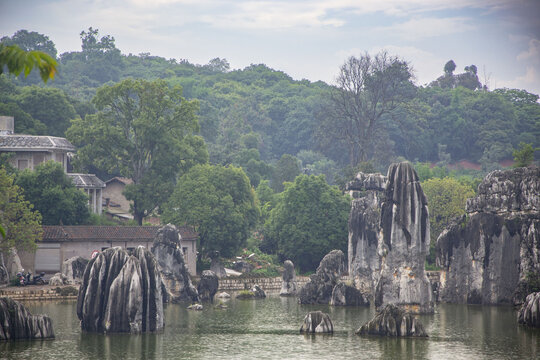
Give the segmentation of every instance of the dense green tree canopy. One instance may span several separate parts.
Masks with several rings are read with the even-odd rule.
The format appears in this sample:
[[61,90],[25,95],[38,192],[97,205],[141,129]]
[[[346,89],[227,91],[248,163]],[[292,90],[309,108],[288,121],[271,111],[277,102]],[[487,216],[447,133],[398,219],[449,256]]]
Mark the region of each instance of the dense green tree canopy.
[[432,178],[420,183],[428,201],[428,205],[430,221],[430,229],[431,239],[430,254],[427,260],[430,263],[434,263],[434,250],[437,238],[444,229],[450,224],[453,219],[465,214],[465,210],[466,200],[474,196],[476,191],[470,185],[461,183],[457,179],[447,177],[443,178]]
[[34,209],[32,204],[26,200],[22,189],[14,183],[13,177],[9,175],[3,167],[0,167],[0,199],[0,224],[3,228],[3,233],[0,237],[0,254],[13,247],[23,250],[28,250],[33,251],[36,247],[35,242],[42,238],[41,217],[39,212]]
[[201,252],[207,254],[216,250],[226,257],[232,256],[244,245],[259,216],[255,194],[245,173],[240,169],[233,166],[226,167],[210,165],[196,165],[180,178],[164,210],[163,219],[165,223],[194,226],[199,234]]
[[41,214],[44,225],[77,225],[86,223],[90,216],[88,205],[88,196],[82,191],[76,188],[71,179],[64,173],[64,169],[60,163],[52,161],[48,161],[37,166],[34,171],[28,169],[18,173],[15,183],[23,189],[25,197]]
[[301,271],[313,271],[324,256],[333,249],[340,249],[346,252],[348,233],[347,224],[350,208],[350,200],[348,196],[343,194],[335,187],[327,185],[324,176],[300,175],[285,190],[280,196],[274,209],[272,209],[264,228],[264,240],[262,246],[266,251],[276,252],[282,260],[290,259]]
[[70,125],[70,120],[77,118],[77,113],[66,95],[62,90],[53,88],[43,88],[34,85],[23,88],[17,96],[15,96],[15,100],[21,109],[38,121],[42,123],[47,127],[45,131],[42,135],[47,135],[65,137],[65,132]]
[[195,164],[206,162],[208,157],[203,139],[194,135],[198,130],[198,123],[195,114],[198,104],[194,101],[187,101],[182,97],[180,88],[171,88],[162,80],[151,81],[127,79],[115,85],[101,87],[93,100],[98,112],[73,122],[67,134],[72,143],[79,147],[78,154],[80,163],[84,166],[92,165],[113,174],[119,174],[133,180],[133,184],[127,186],[125,192],[126,197],[133,202],[133,212],[135,220],[139,223],[166,200],[172,190],[177,174],[181,171],[185,171]]

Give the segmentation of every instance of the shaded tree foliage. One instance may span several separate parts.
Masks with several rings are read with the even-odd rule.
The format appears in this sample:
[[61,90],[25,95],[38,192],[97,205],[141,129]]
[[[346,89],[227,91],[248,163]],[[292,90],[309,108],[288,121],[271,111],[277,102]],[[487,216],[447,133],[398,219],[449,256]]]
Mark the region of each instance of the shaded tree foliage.
[[276,206],[271,210],[270,215],[264,226],[264,239],[261,246],[264,251],[277,253],[281,260],[290,259],[301,271],[313,271],[324,256],[332,249],[340,249],[346,252],[348,233],[347,224],[350,208],[350,200],[347,195],[343,195],[338,189],[327,184],[323,176],[305,175],[300,175],[284,191],[277,200]]
[[48,161],[37,166],[34,171],[27,169],[18,173],[15,183],[24,190],[25,198],[34,205],[35,209],[41,213],[42,219],[44,225],[78,225],[86,223],[90,216],[88,205],[88,197],[84,192],[76,188],[71,179],[64,173],[64,169],[60,163],[52,161]]
[[196,165],[180,178],[165,208],[163,215],[163,220],[181,226],[185,225],[194,226],[199,235],[201,253],[208,254],[213,251],[219,251],[222,256],[229,257],[233,256],[241,247],[245,245],[250,232],[254,227],[258,219],[259,213],[256,203],[255,193],[242,169],[231,166],[227,167],[207,165]]
[[163,80],[149,81],[128,79],[117,84],[100,88],[92,101],[99,112],[74,121],[67,133],[68,138],[79,148],[77,153],[81,165],[86,166],[92,165],[113,174],[119,174],[133,180],[133,184],[126,186],[125,193],[127,199],[133,201],[133,212],[135,220],[139,223],[160,205],[166,201],[174,185],[177,174],[181,171],[185,172],[194,164],[207,162],[208,157],[204,141],[194,134],[198,131],[198,123],[195,114],[198,104],[194,101],[187,101],[182,97],[180,88],[170,88]]
[[8,174],[4,168],[0,166],[0,198],[0,224],[2,225],[4,234],[0,238],[0,254],[14,247],[21,250],[33,251],[36,247],[35,242],[42,239],[41,217],[40,213],[34,209],[33,205],[26,199],[21,188],[14,183],[14,178]]

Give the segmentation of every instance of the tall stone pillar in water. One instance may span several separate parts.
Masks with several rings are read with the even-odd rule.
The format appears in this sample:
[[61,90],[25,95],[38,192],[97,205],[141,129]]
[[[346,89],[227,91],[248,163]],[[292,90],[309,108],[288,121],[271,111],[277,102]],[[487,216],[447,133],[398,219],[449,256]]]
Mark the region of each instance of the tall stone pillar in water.
[[429,222],[427,201],[419,182],[418,176],[412,166],[408,163],[399,163],[390,165],[388,172],[384,200],[382,205],[380,225],[382,230],[382,241],[379,241],[380,275],[375,288],[375,304],[378,309],[387,304],[394,304],[408,311],[416,313],[428,313],[433,311],[433,303],[431,286],[424,269],[425,257],[429,250],[430,240]]
[[363,294],[373,300],[373,289],[379,278],[380,272],[380,261],[377,251],[379,242],[382,238],[382,232],[380,228],[381,208],[384,196],[384,192],[386,185],[386,177],[380,174],[365,174],[360,172],[353,181],[347,184],[347,190],[356,191],[363,195],[353,200],[350,213],[349,220],[348,259],[348,267],[349,273],[354,282],[355,287],[360,290]]

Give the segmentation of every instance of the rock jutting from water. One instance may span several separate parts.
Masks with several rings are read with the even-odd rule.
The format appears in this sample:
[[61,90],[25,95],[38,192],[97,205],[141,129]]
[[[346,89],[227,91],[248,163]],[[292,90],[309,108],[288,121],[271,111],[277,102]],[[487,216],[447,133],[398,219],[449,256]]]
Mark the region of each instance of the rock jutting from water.
[[235,297],[238,299],[261,299],[266,298],[266,294],[264,290],[258,285],[253,285],[252,289],[240,291],[240,293]]
[[540,292],[536,292],[528,295],[525,301],[521,307],[518,313],[518,323],[532,327],[540,328]]
[[201,301],[213,301],[213,298],[217,291],[219,286],[219,280],[217,276],[213,271],[209,270],[204,270],[201,275],[199,282],[197,286],[197,290]]
[[168,295],[172,302],[187,301],[198,302],[199,298],[197,290],[192,283],[181,249],[181,236],[175,225],[168,224],[158,230],[152,246],[152,252],[155,257],[165,285]]
[[353,201],[349,221],[349,274],[352,278],[356,287],[366,296],[374,300],[376,307],[380,309],[389,303],[415,313],[433,313],[433,297],[430,283],[424,269],[425,258],[430,245],[429,221],[427,201],[414,168],[408,163],[397,163],[390,166],[386,177],[379,174],[367,174],[359,173],[355,179],[347,185],[348,190],[361,192],[363,196]]
[[426,198],[421,187],[418,176],[410,163],[391,164],[388,170],[387,181],[381,212],[382,241],[380,245],[381,269],[380,276],[375,288],[375,307],[380,308],[388,304],[392,304],[414,313],[433,313],[433,296],[430,282],[425,272],[425,260],[430,244],[430,225]]
[[300,329],[300,333],[333,333],[333,324],[328,314],[321,311],[314,311],[308,313],[305,317],[302,325]]
[[295,296],[297,292],[296,276],[293,262],[287,259],[284,263],[284,270],[282,278],[282,284],[280,294],[280,296]]
[[343,282],[339,282],[333,289],[330,302],[330,305],[335,306],[369,306],[369,300],[362,294],[360,290],[352,286],[347,285]]
[[378,253],[378,247],[380,239],[382,239],[382,232],[380,226],[382,205],[387,178],[380,174],[365,174],[361,172],[357,174],[355,179],[347,184],[347,189],[353,192],[360,192],[363,196],[353,199],[348,223],[349,229],[348,252],[348,264],[349,274],[354,282],[355,287],[359,289],[362,293],[372,298],[374,297],[374,288],[380,276],[380,261]]
[[164,325],[162,283],[161,275],[154,255],[144,247],[138,246],[131,255],[120,247],[109,248],[100,253],[90,261],[85,271],[82,283],[79,290],[77,305],[77,314],[81,322],[82,330],[91,332],[108,333],[124,332],[129,333],[155,332],[162,330]]
[[28,311],[26,307],[19,302],[7,297],[2,297],[0,300],[0,340],[40,339],[53,338],[55,337],[51,320],[47,315],[33,315]]
[[444,302],[479,304],[522,304],[530,290],[530,278],[540,275],[540,167],[520,168],[502,171],[498,170],[489,173],[478,187],[478,195],[467,202],[465,215],[453,223],[442,232],[437,241],[436,254],[436,262],[443,270],[441,275],[440,300]]
[[340,282],[340,278],[345,269],[345,256],[341,250],[333,250],[323,257],[315,273],[310,276],[310,280],[301,288],[298,294],[299,296],[299,303],[304,304],[329,304],[334,287]]
[[408,312],[406,312],[396,306],[390,304],[385,306],[382,310],[378,311],[375,317],[367,323],[361,326],[356,332],[357,335],[371,335],[397,337],[428,337],[428,336],[420,320],[416,318]]

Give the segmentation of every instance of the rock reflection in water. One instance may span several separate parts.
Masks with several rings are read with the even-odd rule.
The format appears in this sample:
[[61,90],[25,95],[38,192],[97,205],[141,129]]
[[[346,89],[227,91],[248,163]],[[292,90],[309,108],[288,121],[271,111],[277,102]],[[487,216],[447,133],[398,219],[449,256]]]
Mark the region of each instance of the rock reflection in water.
[[[520,359],[539,358],[540,331],[518,326],[515,310],[511,307],[485,307],[469,305],[438,305],[435,314],[419,316],[430,335],[429,339],[357,337],[353,331],[374,316],[374,309],[365,307],[333,307],[325,305],[299,305],[294,298],[284,297],[274,294],[263,300],[243,301],[231,299],[226,310],[215,309],[210,306],[199,312],[191,312],[185,309],[186,304],[170,304],[165,307],[166,327],[162,333],[134,335],[120,334],[109,335],[81,333],[74,302],[68,303],[49,302],[26,304],[31,312],[49,314],[54,324],[56,341],[20,341],[8,344],[0,342],[0,356],[21,359],[35,359],[38,353],[40,359],[88,359],[145,358],[149,359],[168,358],[224,359],[283,358],[306,359],[316,358],[417,359]],[[334,334],[330,336],[308,336],[298,333],[298,327],[307,312],[319,310],[329,313],[334,325]]]

